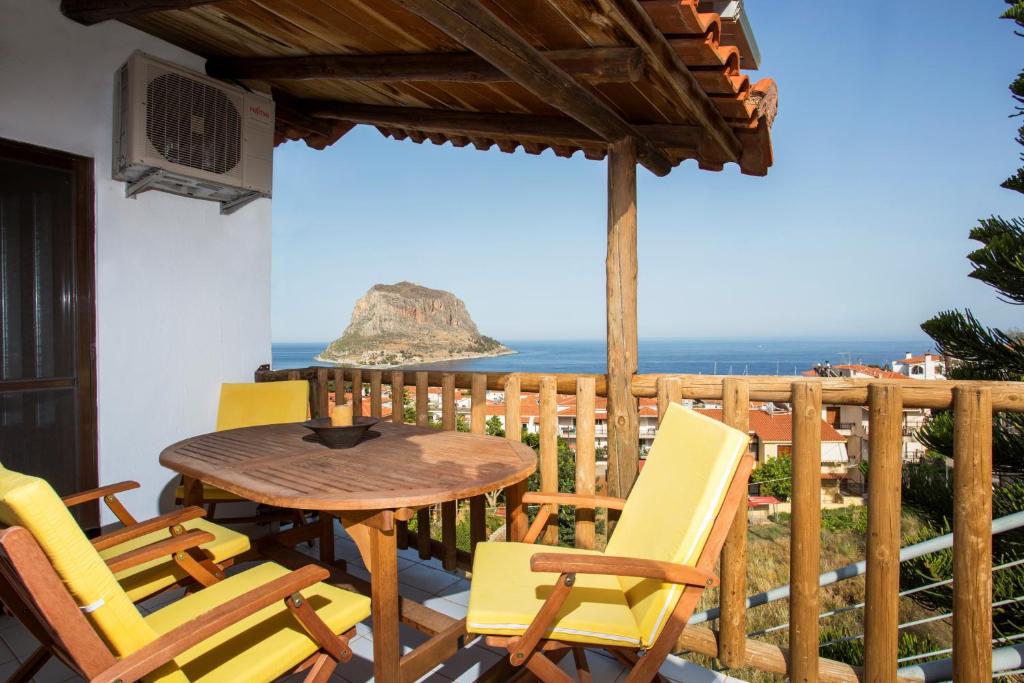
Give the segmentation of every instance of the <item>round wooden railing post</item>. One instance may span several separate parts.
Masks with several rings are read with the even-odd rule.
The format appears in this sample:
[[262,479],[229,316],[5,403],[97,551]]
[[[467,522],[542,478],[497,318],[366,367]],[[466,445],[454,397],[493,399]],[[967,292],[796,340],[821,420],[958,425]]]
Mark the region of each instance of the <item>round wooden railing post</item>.
[[[554,377],[542,377],[540,384],[540,420],[539,451],[540,489],[544,492],[558,492],[557,406],[557,386]],[[541,543],[548,545],[558,545],[558,510],[556,506],[552,511],[551,520],[541,538]]]
[[[526,490],[526,480],[506,487],[505,493],[506,515],[506,541],[517,542],[523,540],[528,528],[528,519],[522,504],[522,497]],[[522,437],[521,422],[521,396],[520,389],[521,383],[519,374],[510,374],[506,380],[504,390],[505,412],[505,430],[506,438],[513,441],[520,442]]]
[[[748,506],[744,500],[739,508],[721,551],[720,618],[720,630],[718,648],[718,658],[726,668],[739,668],[745,666],[746,650],[746,618],[747,522]],[[723,416],[725,424],[749,434],[749,387],[745,381],[734,378],[726,378],[723,383]]]
[[[473,373],[471,381],[471,410],[470,431],[475,434],[484,434],[486,430],[487,380],[486,374],[480,373]],[[482,495],[470,498],[470,528],[471,552],[474,552],[477,544],[487,539],[486,513],[486,498]]]
[[380,419],[382,414],[382,371],[378,370],[371,370],[370,375],[370,416],[374,418]]
[[899,568],[901,517],[901,461],[903,410],[901,390],[897,384],[891,382],[871,384],[868,390],[869,412],[869,460],[867,501],[868,513],[864,626],[865,640],[865,683],[895,682],[897,668]]
[[363,411],[362,407],[363,385],[362,373],[361,369],[356,368],[351,371],[352,397],[353,416],[363,416]]
[[425,427],[429,426],[429,394],[428,373],[420,371],[416,373],[416,398],[415,402],[416,410],[416,423],[418,426]]
[[974,386],[959,386],[954,389],[954,434],[953,595],[953,676],[956,683],[978,683],[992,679],[992,543],[991,532],[992,510],[992,400],[990,389]]
[[[596,493],[595,414],[595,380],[589,377],[581,377],[577,379],[576,402],[576,451],[575,460],[576,468],[575,491],[580,494],[592,494]],[[575,547],[593,550],[595,544],[595,510],[577,507],[575,513]]]
[[330,417],[328,405],[329,400],[328,391],[329,369],[325,367],[317,368],[316,374],[315,389],[315,410],[312,417]]
[[820,381],[807,380],[792,383],[793,422],[791,547],[790,558],[790,579],[791,587],[790,610],[790,680],[801,683],[816,683],[818,679],[819,621],[820,604],[819,587],[820,559],[821,453],[822,392]]
[[391,390],[392,420],[395,424],[404,424],[405,412],[404,400],[405,398],[405,380],[403,371],[399,370],[394,370],[391,374]]
[[[457,563],[456,528],[457,501],[446,501],[441,504],[442,524],[441,532],[442,550],[442,565],[445,570],[452,571],[456,569]],[[442,376],[442,429],[452,431],[457,428],[457,421],[455,397],[455,374],[445,372]]]

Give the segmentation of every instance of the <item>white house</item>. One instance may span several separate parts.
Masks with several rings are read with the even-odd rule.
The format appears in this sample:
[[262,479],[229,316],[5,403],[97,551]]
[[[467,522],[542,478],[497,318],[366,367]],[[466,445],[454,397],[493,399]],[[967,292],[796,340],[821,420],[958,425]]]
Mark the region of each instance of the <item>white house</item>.
[[915,379],[938,380],[945,380],[945,363],[943,357],[930,353],[917,355],[907,352],[904,358],[892,360],[892,371]]
[[177,439],[214,429],[219,384],[252,380],[253,369],[270,359],[271,200],[262,198],[229,215],[222,215],[217,203],[151,191],[126,199],[124,183],[111,179],[115,73],[136,49],[201,72],[203,59],[116,21],[86,28],[61,16],[57,0],[0,0],[0,217],[0,272],[4,273],[0,301],[6,320],[0,332],[0,462],[45,477],[63,492],[126,479],[139,480],[143,489],[123,494],[125,502],[140,518],[157,514],[158,492],[167,506],[174,475],[156,462],[160,450]]

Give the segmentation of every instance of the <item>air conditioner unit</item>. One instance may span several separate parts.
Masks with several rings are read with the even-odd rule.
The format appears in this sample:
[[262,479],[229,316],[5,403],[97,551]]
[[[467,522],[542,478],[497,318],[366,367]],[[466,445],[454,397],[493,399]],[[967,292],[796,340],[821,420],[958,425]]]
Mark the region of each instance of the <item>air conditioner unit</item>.
[[127,182],[126,196],[133,197],[146,190],[160,190],[180,195],[221,202],[221,213],[228,214],[258,198],[271,196],[274,129],[274,103],[272,99],[227,84],[137,51],[117,72],[115,87],[115,108],[113,178]]

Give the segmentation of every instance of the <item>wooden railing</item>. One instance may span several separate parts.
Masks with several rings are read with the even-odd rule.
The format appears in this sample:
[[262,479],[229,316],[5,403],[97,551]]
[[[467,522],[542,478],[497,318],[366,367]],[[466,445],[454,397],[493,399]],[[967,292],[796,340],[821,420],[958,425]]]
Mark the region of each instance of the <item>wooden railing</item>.
[[[790,632],[788,648],[746,638],[747,511],[741,510],[722,550],[719,630],[690,625],[681,636],[679,648],[717,658],[728,668],[749,667],[803,681],[896,680],[897,663],[902,417],[904,408],[953,409],[955,427],[953,660],[956,681],[988,681],[991,675],[992,591],[991,523],[992,519],[992,411],[1024,412],[1024,383],[759,377],[753,376],[634,375],[632,396],[656,398],[662,416],[670,403],[690,398],[722,402],[725,423],[747,432],[750,401],[776,401],[793,405],[793,477],[790,570]],[[541,490],[558,490],[557,396],[576,395],[576,490],[582,494],[595,492],[594,401],[607,392],[604,375],[382,371],[353,368],[308,368],[300,370],[257,372],[257,382],[299,378],[310,380],[313,415],[326,415],[329,386],[353,388],[355,414],[381,415],[382,385],[390,384],[394,398],[392,420],[402,421],[404,388],[414,386],[416,423],[428,424],[428,388],[441,387],[441,427],[456,429],[456,388],[471,390],[470,431],[485,431],[487,389],[505,392],[505,425],[519,425],[522,393],[539,394],[539,469]],[[820,425],[823,405],[861,405],[869,408],[868,520],[864,625],[865,663],[864,669],[819,657],[821,490]],[[429,538],[429,511],[420,511],[417,534],[403,528],[399,544],[418,547],[421,557],[439,557],[446,568],[471,567],[472,554],[455,546],[457,504],[442,505],[441,539]],[[520,503],[523,485],[506,490],[506,536],[510,541],[523,538],[527,518]],[[575,520],[575,544],[583,549],[596,546],[594,512],[580,509]],[[471,540],[475,546],[487,533],[483,498],[469,501]],[[542,539],[545,544],[558,543],[557,514]],[[506,427],[506,438],[520,440],[520,429]],[[361,399],[368,383],[369,406]]]

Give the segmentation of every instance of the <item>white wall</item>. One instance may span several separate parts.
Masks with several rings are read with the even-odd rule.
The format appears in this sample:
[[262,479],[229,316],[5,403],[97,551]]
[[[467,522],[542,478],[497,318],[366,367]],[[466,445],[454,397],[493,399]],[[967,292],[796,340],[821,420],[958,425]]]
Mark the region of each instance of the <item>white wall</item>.
[[128,508],[138,515],[155,515],[160,491],[166,496],[173,474],[156,463],[160,449],[179,439],[214,429],[219,384],[225,381],[250,381],[257,365],[270,361],[270,200],[258,200],[230,216],[220,216],[217,204],[150,191],[134,200],[124,199],[124,184],[110,179],[113,74],[135,48],[201,71],[202,59],[114,21],[87,28],[66,20],[59,12],[57,0],[0,0],[0,136],[95,158],[96,164],[96,258],[99,478],[102,484],[132,478],[143,484],[143,490],[123,496]]

